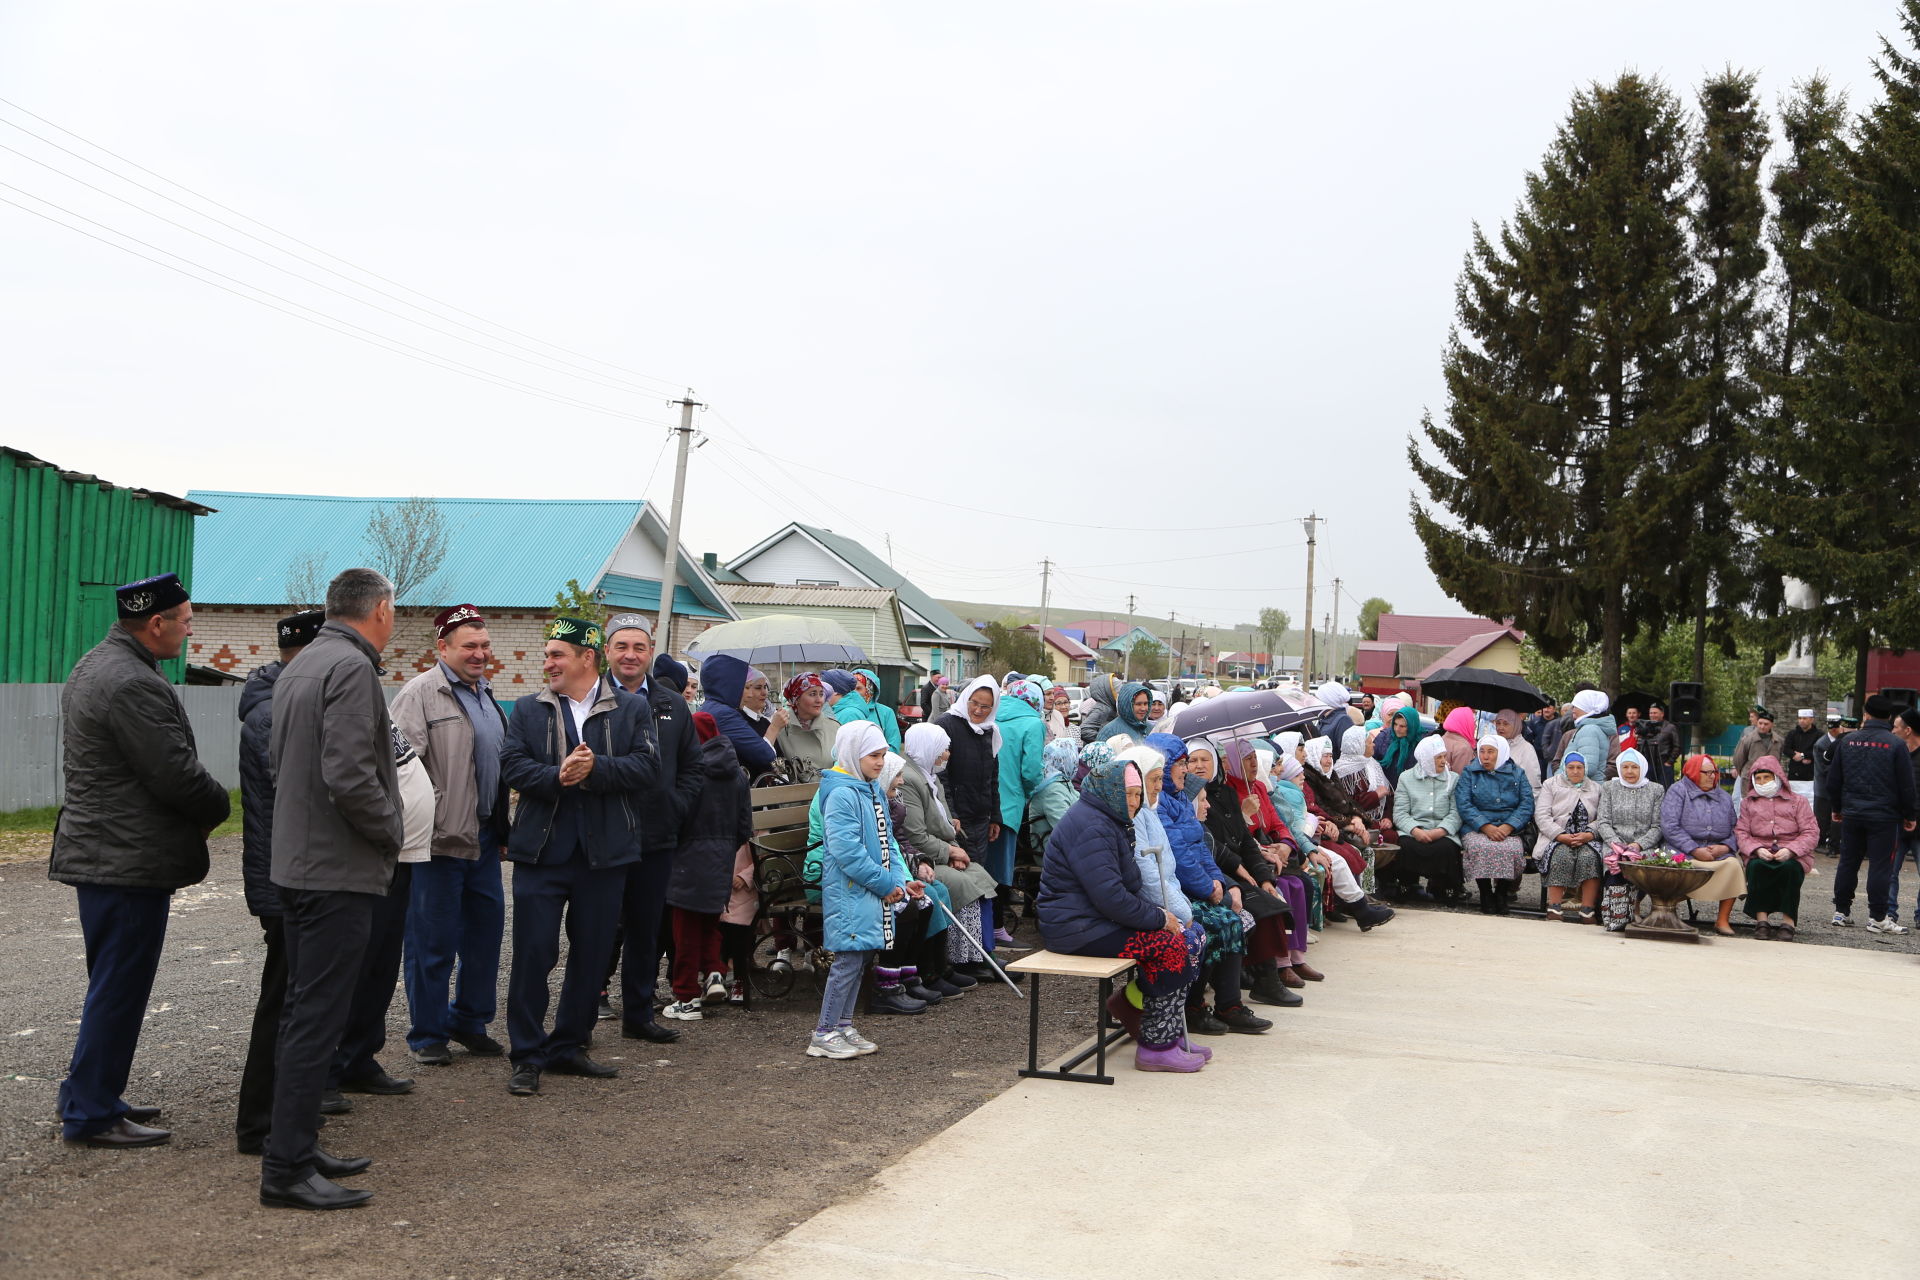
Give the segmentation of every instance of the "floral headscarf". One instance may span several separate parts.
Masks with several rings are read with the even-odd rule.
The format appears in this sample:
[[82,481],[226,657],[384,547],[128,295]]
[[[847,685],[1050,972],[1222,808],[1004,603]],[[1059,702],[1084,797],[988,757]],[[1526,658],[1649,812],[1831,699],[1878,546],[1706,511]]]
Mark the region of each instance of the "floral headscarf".
[[1016,676],[1008,681],[1002,691],[1004,695],[1014,697],[1026,703],[1037,711],[1042,710],[1043,698],[1043,691],[1034,681],[1024,676]]
[[1043,789],[1057,779],[1062,780],[1071,785],[1080,757],[1079,744],[1071,738],[1057,738],[1048,742],[1043,749],[1042,755],[1043,775],[1039,785]]
[[1125,793],[1132,774],[1131,785],[1141,786],[1139,768],[1129,762],[1118,760],[1109,749],[1105,759],[1089,773],[1081,789],[1082,800],[1094,800],[1113,817],[1124,824],[1131,825]]
[[787,682],[782,691],[783,698],[790,705],[795,705],[799,697],[810,690],[819,690],[823,695],[828,692],[826,684],[816,672],[802,672]]

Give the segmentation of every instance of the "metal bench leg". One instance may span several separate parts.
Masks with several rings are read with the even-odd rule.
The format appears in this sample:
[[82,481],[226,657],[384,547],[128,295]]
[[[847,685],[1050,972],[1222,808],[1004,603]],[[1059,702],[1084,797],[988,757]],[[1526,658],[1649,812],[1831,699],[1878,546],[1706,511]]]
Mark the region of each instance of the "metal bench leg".
[[1029,1058],[1027,1074],[1031,1076],[1038,1073],[1037,1044],[1040,1026],[1041,980],[1042,975],[1035,973],[1031,978],[1029,1009]]
[[1108,1021],[1109,1015],[1107,1005],[1112,993],[1112,978],[1101,978],[1100,983],[1099,1000],[1096,1023],[1096,1076],[1103,1080],[1107,1079],[1106,1056]]

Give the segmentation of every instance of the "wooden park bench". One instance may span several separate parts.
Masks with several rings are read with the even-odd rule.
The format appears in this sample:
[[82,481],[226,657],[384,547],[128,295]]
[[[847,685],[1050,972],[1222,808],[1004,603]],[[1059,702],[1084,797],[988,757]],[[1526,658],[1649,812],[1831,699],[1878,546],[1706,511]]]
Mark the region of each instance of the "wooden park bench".
[[815,945],[819,930],[807,928],[810,915],[819,911],[805,896],[804,870],[810,806],[818,787],[815,783],[757,786],[749,790],[753,832],[752,845],[760,907],[754,925],[754,950],[750,959],[749,986],[764,996],[775,999],[785,996],[794,984],[794,969],[772,967],[771,962],[782,938],[791,938],[798,958],[804,961]]
[[[1028,1065],[1018,1073],[1021,1077],[1112,1084],[1114,1079],[1106,1070],[1107,1047],[1126,1037],[1126,1030],[1110,1020],[1107,1003],[1113,992],[1115,979],[1132,971],[1136,962],[1121,958],[1069,955],[1040,950],[1004,966],[1010,974],[1030,974]],[[1043,975],[1099,979],[1095,1034],[1061,1062],[1041,1070],[1037,1057]],[[1095,1070],[1092,1074],[1073,1070],[1090,1057],[1095,1058]]]

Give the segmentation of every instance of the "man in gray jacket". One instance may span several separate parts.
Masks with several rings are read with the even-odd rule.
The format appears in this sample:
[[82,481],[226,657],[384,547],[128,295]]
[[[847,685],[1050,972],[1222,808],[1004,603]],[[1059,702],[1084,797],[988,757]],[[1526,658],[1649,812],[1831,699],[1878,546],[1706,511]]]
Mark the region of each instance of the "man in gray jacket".
[[117,588],[117,624],[75,666],[62,692],[64,803],[56,827],[48,878],[75,886],[88,970],[88,990],[67,1078],[58,1089],[64,1139],[99,1147],[144,1146],[167,1142],[171,1132],[140,1123],[157,1117],[158,1108],[128,1106],[123,1098],[165,936],[169,901],[174,890],[203,881],[210,867],[206,838],[230,813],[228,793],[199,762],[192,727],[157,661],[178,657],[191,630],[192,606],[176,575],[169,573]]
[[379,681],[379,657],[393,633],[393,586],[372,569],[346,569],[327,588],[326,623],[298,658],[282,672],[275,689],[270,759],[276,780],[270,880],[281,892],[288,984],[276,1063],[272,1117],[263,1160],[260,1199],[263,1205],[316,1209],[346,1208],[369,1201],[372,1192],[347,1190],[332,1180],[364,1171],[370,1160],[336,1158],[316,1145],[318,1110],[372,929],[376,903],[389,891],[403,834],[391,725]]

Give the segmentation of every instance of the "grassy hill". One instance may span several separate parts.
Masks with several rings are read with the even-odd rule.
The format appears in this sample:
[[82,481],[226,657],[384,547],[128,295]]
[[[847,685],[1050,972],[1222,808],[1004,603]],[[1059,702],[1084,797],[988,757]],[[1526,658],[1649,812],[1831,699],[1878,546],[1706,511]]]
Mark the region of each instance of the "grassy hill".
[[[963,618],[976,622],[1015,620],[1022,624],[1038,624],[1041,612],[1034,606],[942,600],[941,603]],[[1210,641],[1216,654],[1260,650],[1261,643],[1256,624],[1249,623],[1236,628],[1196,628],[1183,622],[1175,624],[1175,635],[1201,633]],[[1168,618],[1126,614],[1122,611],[1079,610],[1066,607],[1057,607],[1050,611],[1050,624],[1057,626],[1063,623],[1091,619],[1109,619],[1140,626],[1156,636],[1166,636]],[[1304,649],[1303,633],[1297,628],[1289,631],[1281,648],[1286,656],[1299,657]],[[1337,638],[1341,654],[1350,654],[1358,636],[1344,632]]]

